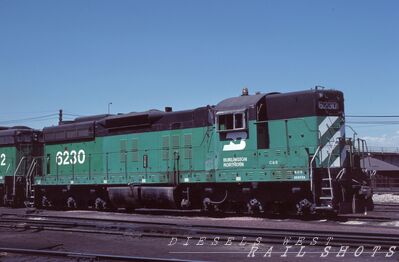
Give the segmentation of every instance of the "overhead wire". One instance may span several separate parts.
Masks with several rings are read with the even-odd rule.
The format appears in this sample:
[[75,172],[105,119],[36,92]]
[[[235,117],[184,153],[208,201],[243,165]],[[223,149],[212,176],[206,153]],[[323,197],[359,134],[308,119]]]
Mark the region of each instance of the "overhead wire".
[[399,115],[346,115],[346,117],[355,118],[399,118]]
[[17,119],[8,120],[0,121],[0,124],[7,124],[18,123],[25,122],[36,121],[40,121],[49,120],[54,118],[59,114],[53,113],[55,114],[51,114],[34,117],[25,118]]
[[[347,120],[346,123],[350,124],[361,125],[365,125],[372,126],[370,125],[376,126],[397,125],[399,124],[399,115],[346,115],[346,118],[353,118],[353,120]],[[384,120],[376,120],[378,119],[388,119]],[[357,118],[361,118],[358,120],[354,120]],[[361,119],[366,119],[364,120],[360,120]],[[388,120],[389,119],[391,119],[393,120]]]
[[77,117],[85,116],[84,115],[71,113],[70,113],[63,113],[63,115]]
[[374,124],[381,125],[395,125],[399,124],[399,121],[347,121],[348,124],[367,124],[376,125]]

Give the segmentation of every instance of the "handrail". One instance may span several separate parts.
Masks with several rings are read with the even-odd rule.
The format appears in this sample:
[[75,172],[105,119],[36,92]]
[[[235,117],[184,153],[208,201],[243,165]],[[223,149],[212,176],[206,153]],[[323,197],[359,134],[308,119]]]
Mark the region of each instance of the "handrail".
[[341,179],[343,175],[346,171],[345,167],[344,169],[343,167],[339,172],[336,177],[336,181],[337,180]]
[[9,163],[6,170],[4,174],[6,175],[8,172],[10,168],[11,164],[12,163]]
[[319,145],[316,150],[309,164],[310,174],[309,172],[310,179],[311,185],[310,183],[310,188],[313,193],[313,163],[320,149],[320,145]]
[[353,134],[353,140],[351,140],[355,142],[356,138],[356,134],[357,135],[359,134],[353,129],[355,128],[353,128],[349,125],[345,124],[344,126],[350,128],[352,130]]
[[27,173],[26,186],[26,198],[28,198],[31,191],[32,185],[32,175],[37,164],[37,160],[35,157],[32,161]]
[[36,160],[34,157],[29,167],[27,172],[27,176],[30,174],[32,167],[34,164],[34,163]]
[[18,165],[17,166],[17,167],[14,172],[13,177],[13,196],[15,196],[16,192],[16,175],[22,163],[22,161],[26,159],[26,156],[23,156],[20,160]]
[[[365,156],[369,156],[370,155],[368,146],[367,141],[368,140],[363,139],[364,147],[366,151],[365,152]],[[372,159],[368,158],[369,166],[371,166],[371,160]],[[363,163],[363,168],[365,165],[365,163]],[[364,157],[363,158],[364,160]]]
[[[330,185],[330,189],[331,187],[332,189],[332,184],[330,183],[332,183],[330,167],[331,159],[331,157],[333,153],[334,149],[337,144],[339,144],[339,140],[338,138],[335,142],[334,140],[334,144],[333,144],[331,152],[329,152],[329,155],[327,165],[327,171]],[[331,198],[333,198],[333,190],[331,189]]]

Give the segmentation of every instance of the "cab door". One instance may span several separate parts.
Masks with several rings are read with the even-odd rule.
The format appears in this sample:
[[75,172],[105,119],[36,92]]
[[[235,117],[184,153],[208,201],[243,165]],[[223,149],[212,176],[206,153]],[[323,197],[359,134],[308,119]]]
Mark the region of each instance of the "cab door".
[[172,180],[172,184],[176,185],[180,183],[180,178],[181,158],[181,138],[180,131],[174,131],[172,135],[171,136],[170,159],[170,167],[172,168],[172,172],[171,176]]

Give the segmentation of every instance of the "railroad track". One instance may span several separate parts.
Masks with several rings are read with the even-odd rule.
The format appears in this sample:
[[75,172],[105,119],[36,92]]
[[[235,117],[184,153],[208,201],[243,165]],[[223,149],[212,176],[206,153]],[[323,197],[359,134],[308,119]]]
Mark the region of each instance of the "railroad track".
[[0,252],[4,254],[6,253],[22,255],[27,255],[37,257],[56,258],[54,257],[70,259],[76,261],[84,260],[95,261],[99,261],[103,260],[110,261],[126,261],[149,262],[201,262],[197,260],[172,259],[166,258],[149,257],[135,256],[122,256],[105,254],[89,253],[76,252],[60,251],[44,250],[30,249],[8,248],[0,248]]
[[375,207],[380,208],[398,208],[399,210],[399,204],[383,204],[377,203],[379,204],[375,204],[374,203]]
[[217,235],[221,241],[234,237],[234,241],[240,241],[242,236],[245,236],[248,241],[261,237],[263,243],[281,243],[284,238],[288,236],[295,238],[300,237],[306,238],[304,244],[315,237],[321,239],[334,238],[332,245],[340,246],[342,245],[357,246],[361,245],[370,246],[380,245],[381,246],[390,246],[399,243],[399,233],[392,233],[358,232],[340,232],[328,230],[312,230],[290,229],[264,228],[258,228],[231,226],[216,226],[210,225],[169,223],[145,221],[134,221],[116,220],[97,218],[89,218],[65,217],[42,215],[25,215],[3,214],[0,218],[0,227],[13,229],[34,230],[40,230],[68,232],[92,234],[104,234],[139,237],[167,238],[176,237],[174,238],[185,239],[188,235],[193,239],[198,239],[201,237],[207,237],[210,239]]
[[396,213],[397,211],[399,214],[399,204],[375,204],[374,212],[392,212]]
[[337,217],[337,221],[344,222],[352,220],[371,221],[377,222],[381,222],[398,221],[399,219],[399,204],[374,204],[374,210],[365,214],[349,214],[341,215]]
[[[51,231],[70,233],[100,234],[111,235],[118,235],[140,237],[148,237],[161,236],[158,234],[144,233],[149,231],[142,228],[141,233],[136,233],[131,229],[125,228],[124,232],[119,232],[122,228],[112,223],[107,225],[96,223],[94,224],[92,219],[75,219],[56,217],[49,217],[38,215],[28,215],[0,214],[0,228],[5,228],[17,230],[35,230],[32,232]],[[45,258],[52,262],[54,258],[61,259],[68,261],[139,261],[149,262],[150,261],[159,262],[163,261],[168,262],[195,262],[200,260],[166,258],[142,256],[133,256],[106,254],[97,253],[77,252],[53,250],[53,247],[47,247],[43,249],[17,248],[0,247],[0,258],[9,256],[10,254],[23,256],[24,258]],[[155,223],[149,223],[152,225]]]

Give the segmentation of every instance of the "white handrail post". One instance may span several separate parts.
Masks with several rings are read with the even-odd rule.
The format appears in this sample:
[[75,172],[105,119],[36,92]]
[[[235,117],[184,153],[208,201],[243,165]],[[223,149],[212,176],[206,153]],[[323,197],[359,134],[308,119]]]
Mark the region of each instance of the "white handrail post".
[[310,180],[310,188],[313,194],[313,163],[320,149],[320,146],[318,146],[311,160],[309,165],[310,173],[309,172]]
[[20,161],[17,167],[14,172],[13,177],[13,197],[15,196],[16,192],[16,175],[24,159],[25,161],[26,157],[27,156],[23,156],[20,160]]

